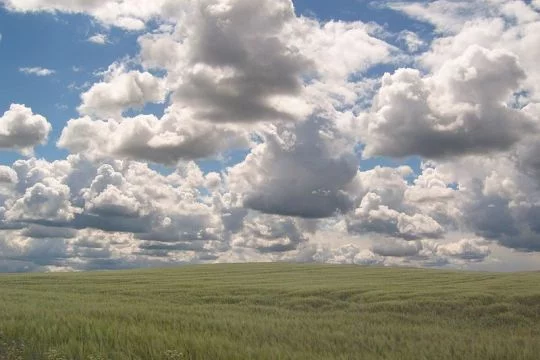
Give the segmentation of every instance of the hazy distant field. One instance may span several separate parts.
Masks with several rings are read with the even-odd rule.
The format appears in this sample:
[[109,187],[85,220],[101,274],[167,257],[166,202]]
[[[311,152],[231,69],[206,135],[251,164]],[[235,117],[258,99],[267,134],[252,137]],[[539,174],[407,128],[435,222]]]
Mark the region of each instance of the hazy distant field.
[[307,359],[540,359],[540,273],[513,274],[453,273],[426,270],[272,264],[255,265],[227,265],[186,267],[177,269],[100,273],[44,275],[0,275],[0,359]]

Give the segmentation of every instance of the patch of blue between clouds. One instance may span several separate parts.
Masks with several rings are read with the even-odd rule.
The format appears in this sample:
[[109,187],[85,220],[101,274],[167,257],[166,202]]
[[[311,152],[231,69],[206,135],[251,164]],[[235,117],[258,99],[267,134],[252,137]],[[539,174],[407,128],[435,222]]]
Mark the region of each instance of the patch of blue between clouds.
[[[2,82],[0,89],[0,114],[4,113],[12,103],[20,103],[32,108],[33,112],[45,116],[53,127],[48,144],[36,148],[35,155],[50,160],[63,159],[68,153],[56,147],[56,142],[65,124],[69,119],[78,117],[76,109],[80,104],[80,94],[82,89],[96,81],[95,72],[106,70],[110,64],[127,56],[134,57],[138,50],[137,40],[138,33],[128,32],[113,28],[107,32],[111,43],[103,46],[86,41],[90,36],[103,32],[103,28],[95,23],[87,16],[71,14],[19,14],[0,9],[0,32],[2,36],[0,43],[0,78]],[[54,75],[41,77],[24,74],[18,70],[23,67],[41,67],[55,71]],[[0,151],[0,164],[10,164],[21,156],[15,153]]]
[[208,159],[197,161],[198,165],[205,174],[212,172],[220,173],[227,168],[238,164],[244,161],[246,157],[250,154],[250,150],[246,149],[237,149],[224,152],[219,158],[213,159]]
[[314,17],[323,21],[335,20],[350,21],[361,21],[367,23],[375,23],[381,25],[389,32],[394,33],[398,33],[403,30],[408,30],[417,33],[423,38],[427,38],[432,36],[433,27],[425,23],[413,20],[402,13],[390,9],[387,5],[388,1],[360,0],[335,0],[331,1],[323,0],[293,0],[297,14],[310,17]]

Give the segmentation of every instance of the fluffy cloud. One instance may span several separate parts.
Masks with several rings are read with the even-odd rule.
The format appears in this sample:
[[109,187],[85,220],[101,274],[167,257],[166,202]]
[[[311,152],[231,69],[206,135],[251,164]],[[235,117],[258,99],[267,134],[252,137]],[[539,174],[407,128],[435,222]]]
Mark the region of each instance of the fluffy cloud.
[[481,240],[473,239],[464,239],[454,243],[446,244],[437,246],[437,253],[447,256],[464,260],[471,261],[481,261],[491,254],[490,248],[486,246],[485,241]]
[[[538,251],[540,243],[535,219],[538,205],[538,176],[536,161],[537,127],[540,113],[537,108],[540,94],[538,83],[540,73],[536,65],[537,47],[532,45],[539,41],[538,32],[540,16],[532,3],[517,1],[488,1],[476,2],[438,0],[429,4],[413,3],[392,5],[412,16],[435,25],[440,36],[434,40],[429,51],[421,55],[418,61],[433,74],[424,78],[422,82],[437,80],[434,86],[448,81],[452,67],[471,79],[460,84],[455,79],[449,82],[455,89],[453,97],[457,99],[472,99],[471,103],[478,107],[487,105],[490,99],[496,99],[499,105],[494,107],[489,105],[497,112],[487,117],[489,128],[477,128],[496,142],[489,148],[484,147],[489,143],[476,136],[474,147],[462,142],[462,150],[447,155],[461,155],[451,160],[442,160],[437,168],[439,174],[458,185],[452,198],[452,207],[457,226],[468,229],[480,236],[495,240],[504,246],[527,251]],[[483,69],[465,66],[466,62],[461,61],[461,66],[456,68],[457,61],[448,59],[464,59],[462,54],[475,48],[483,50],[492,64],[499,63],[499,70],[486,77],[481,73],[490,67],[486,62]],[[431,157],[437,157],[437,151],[426,151],[425,146],[410,147],[412,152]],[[504,52],[515,60],[494,61],[494,54]],[[421,198],[420,191],[409,191],[410,199]],[[474,129],[468,129],[468,135],[478,134]],[[438,146],[444,148],[445,143],[438,138]],[[383,150],[384,145],[377,145],[376,141],[372,144]],[[479,145],[485,146],[479,151],[473,148]],[[492,120],[506,120],[495,125]],[[490,82],[489,78],[493,79],[497,86]],[[472,153],[476,154],[472,156],[460,156]],[[423,116],[427,112],[423,111],[418,116]]]
[[[85,13],[104,25],[142,31],[138,34],[139,54],[114,63],[81,93],[80,117],[69,120],[56,144],[72,153],[66,159],[55,161],[27,159],[0,168],[0,271],[36,271],[110,269],[203,262],[288,261],[391,266],[435,266],[457,268],[481,268],[488,262],[495,264],[502,249],[530,252],[540,251],[540,167],[539,162],[540,72],[537,67],[539,16],[534,4],[520,1],[464,1],[400,2],[388,6],[436,27],[429,37],[404,29],[394,34],[380,25],[355,21],[322,21],[296,15],[291,0],[107,1],[9,0],[1,2],[9,11]],[[44,143],[51,129],[46,120],[22,105],[13,105],[0,120],[0,147],[29,154],[35,146]],[[231,165],[214,170],[214,164],[189,162],[208,157]],[[97,33],[86,40],[102,45],[108,40],[105,34]],[[145,114],[148,104],[160,104],[164,110]],[[227,157],[231,149],[240,149],[248,157]],[[168,171],[148,166],[148,162],[168,165]],[[381,78],[380,69],[393,69]],[[34,75],[45,69],[27,70]]]
[[31,154],[34,147],[45,143],[52,128],[46,119],[42,116],[33,113],[31,109],[23,105],[12,104],[0,119],[0,149],[16,150],[25,155]]
[[[389,61],[393,48],[373,35],[375,27],[359,22],[348,23],[333,21],[324,24],[314,20],[296,16],[291,0],[270,1],[217,0],[213,1],[196,1],[175,8],[163,3],[157,4],[151,13],[166,9],[161,15],[173,22],[139,38],[141,64],[147,69],[166,70],[166,76],[162,79],[154,77],[147,72],[129,71],[122,64],[113,64],[105,74],[103,81],[94,85],[82,95],[82,103],[78,111],[92,117],[71,121],[59,142],[61,146],[77,152],[86,151],[93,154],[100,152],[111,155],[170,164],[179,160],[207,157],[247,142],[244,132],[224,125],[273,121],[302,120],[322,106],[338,106],[342,103],[354,104],[359,88],[349,83],[349,76],[365,72],[380,61]],[[131,121],[122,121],[120,114],[129,109],[140,109],[146,102],[162,102],[165,88],[172,91],[171,106],[162,122],[152,116],[138,117]],[[71,4],[72,8],[46,2],[34,5],[34,10],[83,11],[102,20],[96,12],[100,4]],[[94,134],[96,139],[85,139],[80,136],[82,129]],[[21,4],[12,4],[12,9],[27,9]],[[112,116],[116,121],[103,119]],[[325,99],[330,93],[332,100]],[[120,138],[125,141],[110,141]]]
[[364,137],[366,144],[365,156],[378,155],[402,157],[410,155],[418,155],[433,158],[465,154],[507,150],[531,132],[537,132],[537,123],[524,112],[507,106],[505,102],[513,92],[518,90],[520,81],[526,76],[519,64],[518,60],[513,54],[500,50],[489,50],[473,45],[461,56],[448,62],[432,77],[423,78],[418,70],[408,69],[400,69],[392,75],[386,74],[382,80],[382,86],[376,98],[371,113],[360,116],[364,126]]
[[27,189],[22,197],[13,202],[7,202],[6,206],[7,210],[5,214],[7,220],[14,221],[28,220],[68,221],[73,219],[75,209],[71,206],[70,199],[70,189],[66,185],[59,183],[55,178],[47,178]]
[[432,202],[431,196],[419,202],[411,201],[407,196],[408,192],[415,188],[408,185],[405,177],[411,174],[412,170],[406,166],[396,169],[378,167],[372,170],[359,173],[356,180],[360,188],[357,193],[359,202],[355,210],[347,215],[347,225],[350,232],[357,233],[371,233],[410,240],[441,237],[445,231],[444,227],[431,216],[437,214],[431,209],[419,206],[421,202]]
[[456,241],[450,241],[443,244],[431,241],[424,241],[408,242],[401,240],[394,240],[380,241],[371,249],[364,249],[352,243],[337,247],[309,245],[301,246],[291,257],[294,261],[339,264],[371,265],[388,266],[450,266],[459,268],[484,261],[492,255],[484,240],[478,239],[463,239]]
[[105,74],[104,81],[93,85],[89,90],[81,95],[82,104],[79,108],[79,113],[95,115],[99,117],[118,117],[125,111],[131,109],[140,109],[147,103],[160,103],[164,102],[166,94],[166,90],[162,80],[147,72],[127,71],[123,65],[113,64]]
[[332,21],[324,24],[317,21],[296,16],[290,0],[271,1],[267,0],[250,1],[236,0],[232,1],[197,1],[195,6],[185,8],[176,27],[160,33],[142,36],[139,40],[143,66],[166,69],[173,94],[172,99],[177,105],[190,108],[196,118],[216,122],[254,122],[265,121],[302,120],[318,107],[320,100],[313,95],[319,92],[336,94],[351,93],[348,76],[364,72],[377,63],[389,61],[393,48],[385,42],[374,37],[370,26],[360,22],[349,23]]
[[524,90],[528,93],[526,97],[537,102],[539,101],[540,88],[539,84],[540,74],[535,62],[539,55],[539,49],[533,45],[539,42],[540,15],[534,8],[534,3],[527,5],[525,1],[460,1],[436,0],[427,5],[422,3],[402,3],[398,8],[411,15],[435,25],[438,32],[442,35],[434,40],[430,50],[420,56],[420,61],[424,66],[435,70],[439,68],[450,58],[455,58],[461,54],[469,47],[473,45],[481,46],[490,50],[503,49],[516,55],[519,59],[520,66],[524,69],[527,76],[523,81]]
[[245,130],[229,126],[195,121],[188,115],[177,109],[170,108],[160,120],[153,115],[141,115],[133,118],[117,120],[111,119],[106,121],[98,120],[93,120],[89,117],[70,120],[64,129],[58,142],[59,147],[66,148],[75,153],[84,153],[94,158],[105,158],[111,156],[130,159],[140,159],[157,163],[173,165],[182,160],[190,160],[211,157],[226,150],[248,146],[249,140]]
[[297,249],[299,245],[308,241],[297,221],[290,218],[284,218],[277,216],[259,216],[245,222],[242,231],[235,235],[232,241],[232,245],[238,247],[246,247],[253,248],[262,253],[288,252]]
[[295,129],[281,128],[272,129],[265,135],[265,142],[256,147],[244,162],[229,170],[230,189],[243,194],[246,207],[266,213],[309,218],[322,218],[332,216],[339,212],[347,212],[353,205],[346,191],[347,185],[352,182],[358,170],[354,154],[346,147],[347,142],[328,120],[316,117],[299,125]]
[[[67,160],[52,162],[31,159],[17,162],[12,168],[2,168],[4,193],[0,224],[8,236],[3,239],[4,256],[10,256],[10,270],[26,268],[30,270],[65,269],[126,268],[144,265],[166,266],[175,263],[209,261],[307,261],[369,265],[462,266],[483,261],[492,254],[488,243],[480,239],[451,241],[441,238],[448,224],[434,218],[447,219],[453,212],[440,214],[439,201],[451,202],[473,220],[480,222],[455,193],[471,191],[467,189],[452,189],[447,183],[458,179],[447,178],[447,164],[427,168],[413,185],[404,180],[411,173],[409,168],[378,168],[357,173],[347,188],[349,199],[358,207],[341,216],[344,224],[333,227],[342,234],[351,231],[351,241],[358,233],[372,237],[373,246],[369,248],[354,245],[332,246],[333,239],[325,236],[330,245],[314,244],[309,240],[335,220],[324,222],[279,215],[268,215],[244,208],[244,194],[229,191],[227,184],[232,180],[215,173],[204,175],[195,164],[180,165],[174,173],[167,176],[155,172],[142,163],[127,161],[108,161],[101,164],[89,162],[80,156],[71,156]],[[511,194],[492,185],[481,192],[488,196],[494,193]],[[484,233],[484,235],[505,244],[504,238]],[[480,235],[479,223],[469,225]],[[420,188],[432,189],[419,197]],[[209,185],[213,190],[198,190]],[[52,248],[44,252],[42,244]]]
[[[459,31],[467,21],[471,21],[480,16],[487,16],[494,9],[492,6],[496,1],[485,0],[475,2],[446,0],[436,0],[429,2],[390,2],[388,5],[389,7],[403,12],[410,16],[420,20],[424,20],[436,25],[438,31],[445,32],[450,32]],[[459,18],[460,21],[455,21]]]
[[5,184],[13,184],[17,182],[18,176],[17,178],[17,173],[9,167],[7,166],[0,166],[0,183]]
[[93,16],[105,24],[117,26],[129,30],[143,30],[146,22],[161,12],[167,1],[154,1],[150,2],[138,0],[130,0],[126,1],[120,0],[94,0],[90,1],[86,0],[67,1],[59,0],[4,0],[3,2],[8,10],[20,12],[37,12],[41,11],[54,12],[87,13]]
[[[111,261],[104,267],[134,267],[142,263],[153,263],[164,265],[170,262],[194,261],[205,253],[207,258],[214,253],[227,249],[229,237],[224,236],[220,210],[212,204],[210,194],[202,195],[197,189],[208,181],[195,164],[180,166],[176,172],[168,176],[161,175],[141,163],[114,161],[102,164],[89,162],[79,156],[72,156],[66,160],[50,163],[40,160],[19,161],[10,169],[2,169],[6,192],[0,191],[0,224],[10,235],[4,242],[17,254],[13,256],[20,262],[28,262],[42,266],[63,267],[78,269],[99,268],[97,261]],[[38,253],[26,247],[34,248],[35,241],[31,239],[43,240],[61,250],[64,255],[51,258],[46,254],[38,258]],[[159,249],[170,252],[170,257],[157,260]],[[98,233],[100,241],[92,240]],[[192,254],[183,254],[189,249]]]
[[315,70],[319,80],[326,82],[349,82],[348,77],[353,74],[360,74],[366,71],[375,64],[391,62],[390,57],[396,54],[396,49],[384,41],[375,36],[380,29],[377,25],[358,22],[329,21],[324,24],[314,19],[300,18],[289,26],[287,36],[297,49],[315,64]]
[[174,101],[191,107],[196,118],[218,122],[250,122],[264,120],[284,120],[297,118],[291,107],[281,105],[296,101],[298,96],[303,92],[302,76],[307,76],[312,66],[311,62],[297,49],[287,43],[283,34],[285,27],[296,19],[291,2],[287,0],[271,1],[257,1],[238,0],[234,1],[201,2],[198,6],[192,7],[184,16],[182,26],[177,27],[175,37],[184,41],[176,43],[177,52],[184,54],[183,62],[177,63],[175,69],[178,74],[178,82],[173,97]]
[[429,216],[417,213],[413,215],[409,215],[390,208],[382,204],[382,198],[378,195],[374,193],[368,193],[362,200],[360,206],[356,210],[349,226],[352,231],[361,232],[372,232],[386,234],[397,237],[402,237],[407,239],[424,238],[435,238],[440,236],[443,232],[443,228],[433,219]]

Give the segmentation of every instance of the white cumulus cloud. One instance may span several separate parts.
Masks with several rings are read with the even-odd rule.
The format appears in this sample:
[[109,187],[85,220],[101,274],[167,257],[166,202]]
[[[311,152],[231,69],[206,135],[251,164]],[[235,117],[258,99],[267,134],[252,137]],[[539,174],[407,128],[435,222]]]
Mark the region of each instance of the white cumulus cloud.
[[23,105],[16,104],[12,104],[9,110],[4,113],[0,120],[0,149],[14,150],[26,155],[32,154],[34,147],[46,143],[49,134],[52,128],[51,124],[43,116],[33,113],[31,109]]

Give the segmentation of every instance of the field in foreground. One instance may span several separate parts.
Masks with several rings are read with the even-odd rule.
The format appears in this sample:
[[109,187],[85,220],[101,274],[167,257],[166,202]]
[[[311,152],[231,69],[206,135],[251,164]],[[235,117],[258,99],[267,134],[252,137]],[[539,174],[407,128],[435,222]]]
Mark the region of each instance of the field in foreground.
[[540,359],[540,273],[498,274],[447,272],[413,269],[392,269],[337,266],[270,264],[195,266],[175,269],[74,274],[0,275],[0,359],[311,359]]

